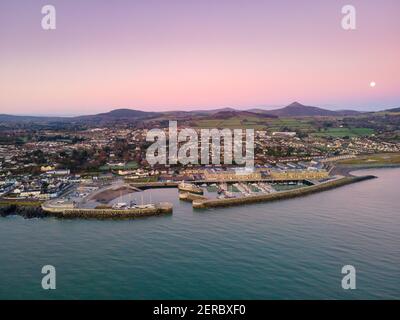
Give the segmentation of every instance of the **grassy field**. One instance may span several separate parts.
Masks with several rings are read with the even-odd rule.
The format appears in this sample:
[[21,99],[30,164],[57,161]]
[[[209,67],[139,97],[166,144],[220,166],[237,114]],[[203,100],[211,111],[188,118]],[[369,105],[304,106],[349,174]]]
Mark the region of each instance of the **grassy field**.
[[130,170],[138,168],[138,164],[134,161],[130,161],[132,162],[128,162],[125,166],[112,166],[106,165],[99,167],[100,172],[101,171],[116,170]]
[[253,128],[257,130],[265,129],[265,121],[261,121],[260,118],[254,117],[240,118],[242,117],[231,117],[233,118],[221,119],[203,119],[194,121],[196,127],[201,128],[222,128],[237,129],[241,128],[245,129],[249,128]]
[[337,162],[338,164],[351,165],[400,165],[400,153],[384,153],[382,154],[364,155],[356,158],[343,160]]
[[317,132],[312,134],[313,136],[326,137],[344,137],[348,136],[349,137],[368,136],[373,134],[374,130],[373,129],[365,128],[330,128],[323,131]]
[[262,130],[279,131],[285,128],[292,130],[301,129],[308,130],[313,129],[309,119],[282,118],[276,119],[257,117],[231,117],[233,118],[221,119],[202,119],[194,121],[196,127],[201,128],[227,128],[231,129],[240,128],[245,129],[250,128],[248,129]]
[[193,121],[195,127],[200,128],[225,128],[232,129],[239,128],[246,129],[251,128],[257,130],[266,130],[271,132],[276,131],[295,131],[310,134],[316,137],[337,137],[341,138],[346,137],[354,137],[369,136],[374,134],[374,130],[369,128],[360,127],[346,128],[328,128],[321,131],[317,131],[317,126],[315,118],[311,117],[293,118],[274,118],[252,117],[231,117],[233,118],[221,119],[201,119]]

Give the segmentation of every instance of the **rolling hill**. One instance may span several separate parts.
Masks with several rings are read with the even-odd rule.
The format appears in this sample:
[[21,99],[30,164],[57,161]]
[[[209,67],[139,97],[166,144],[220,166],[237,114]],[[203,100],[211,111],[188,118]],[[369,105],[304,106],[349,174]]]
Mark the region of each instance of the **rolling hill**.
[[222,111],[212,114],[212,118],[215,119],[225,119],[237,117],[244,118],[258,117],[267,118],[278,118],[277,116],[268,114],[267,113],[263,114],[247,111],[238,111],[233,109],[232,111]]
[[[225,119],[237,117],[243,119],[247,117],[250,118],[260,117],[265,118],[280,118],[303,117],[328,116],[356,116],[363,113],[358,111],[348,110],[333,111],[318,107],[304,105],[298,102],[295,102],[285,107],[271,110],[256,108],[245,110],[237,110],[233,108],[223,108],[207,110],[182,110],[159,112],[145,111],[125,108],[115,109],[108,112],[91,115],[87,115],[71,117],[54,117],[32,116],[21,116],[4,114],[0,114],[0,123],[31,123],[47,123],[54,122],[77,123],[111,123],[121,121],[141,121],[149,120],[153,121],[164,120],[185,120],[208,119]],[[384,110],[386,112],[400,112],[400,108]]]
[[348,110],[334,111],[312,106],[306,106],[301,104],[297,102],[293,102],[293,103],[285,107],[277,109],[270,110],[258,109],[251,109],[248,111],[263,114],[267,114],[276,116],[281,117],[299,117],[320,116],[344,116],[357,115],[361,113],[353,110]]
[[388,109],[384,111],[386,112],[396,112],[394,113],[400,112],[400,108],[391,108],[393,109]]
[[161,115],[159,112],[148,112],[139,110],[129,109],[115,109],[111,111],[94,115],[89,115],[70,118],[74,121],[78,121],[87,120],[85,121],[96,120],[104,121],[111,120],[121,120],[125,119],[130,120],[142,119],[154,117]]

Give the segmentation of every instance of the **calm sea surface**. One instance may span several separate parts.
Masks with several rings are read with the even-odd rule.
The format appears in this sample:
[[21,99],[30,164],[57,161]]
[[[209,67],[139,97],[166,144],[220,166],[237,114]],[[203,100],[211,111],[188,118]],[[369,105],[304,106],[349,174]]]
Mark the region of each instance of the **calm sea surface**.
[[[0,218],[0,299],[239,299],[400,299],[400,169],[359,170],[356,174],[374,174],[380,178],[301,198],[268,203],[213,210],[193,211],[190,204],[177,201],[177,190],[171,189],[145,191],[145,201],[152,192],[152,201],[163,200],[174,201],[174,214],[169,216],[145,218],[128,221],[107,221],[40,219],[26,220],[20,217]],[[55,265],[57,272],[57,289],[45,291],[41,287],[41,267],[48,264]],[[357,273],[357,289],[344,291],[341,287],[341,267],[347,264],[355,266]]]

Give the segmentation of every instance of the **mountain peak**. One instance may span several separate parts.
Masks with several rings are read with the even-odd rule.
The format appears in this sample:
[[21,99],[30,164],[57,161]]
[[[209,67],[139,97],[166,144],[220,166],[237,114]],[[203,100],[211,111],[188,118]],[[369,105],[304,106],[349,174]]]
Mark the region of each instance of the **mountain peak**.
[[294,102],[287,106],[290,107],[304,107],[304,105],[296,101]]

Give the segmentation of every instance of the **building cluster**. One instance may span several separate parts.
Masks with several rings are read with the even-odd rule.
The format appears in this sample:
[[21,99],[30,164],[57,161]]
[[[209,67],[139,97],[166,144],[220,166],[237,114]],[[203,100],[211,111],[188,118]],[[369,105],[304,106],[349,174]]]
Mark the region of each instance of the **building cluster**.
[[6,177],[0,177],[0,196],[9,199],[29,199],[46,200],[58,197],[64,192],[70,188],[74,182],[77,182],[76,177],[70,175],[69,173],[65,175],[57,174],[51,173],[44,173],[38,176],[34,175],[17,175]]
[[116,126],[64,131],[57,130],[15,131],[9,138],[20,134],[18,143],[9,143],[0,144],[0,196],[5,197],[47,199],[57,197],[75,182],[89,182],[95,179],[105,179],[119,177],[134,181],[163,181],[200,180],[217,181],[275,179],[279,180],[302,179],[324,179],[329,174],[324,164],[335,159],[344,159],[358,155],[388,152],[400,152],[400,143],[385,141],[374,136],[364,137],[319,137],[310,135],[300,136],[295,132],[278,132],[256,131],[255,138],[255,169],[251,170],[222,165],[191,165],[181,166],[157,165],[151,168],[146,161],[146,151],[149,143],[146,139],[147,129],[129,129]]

